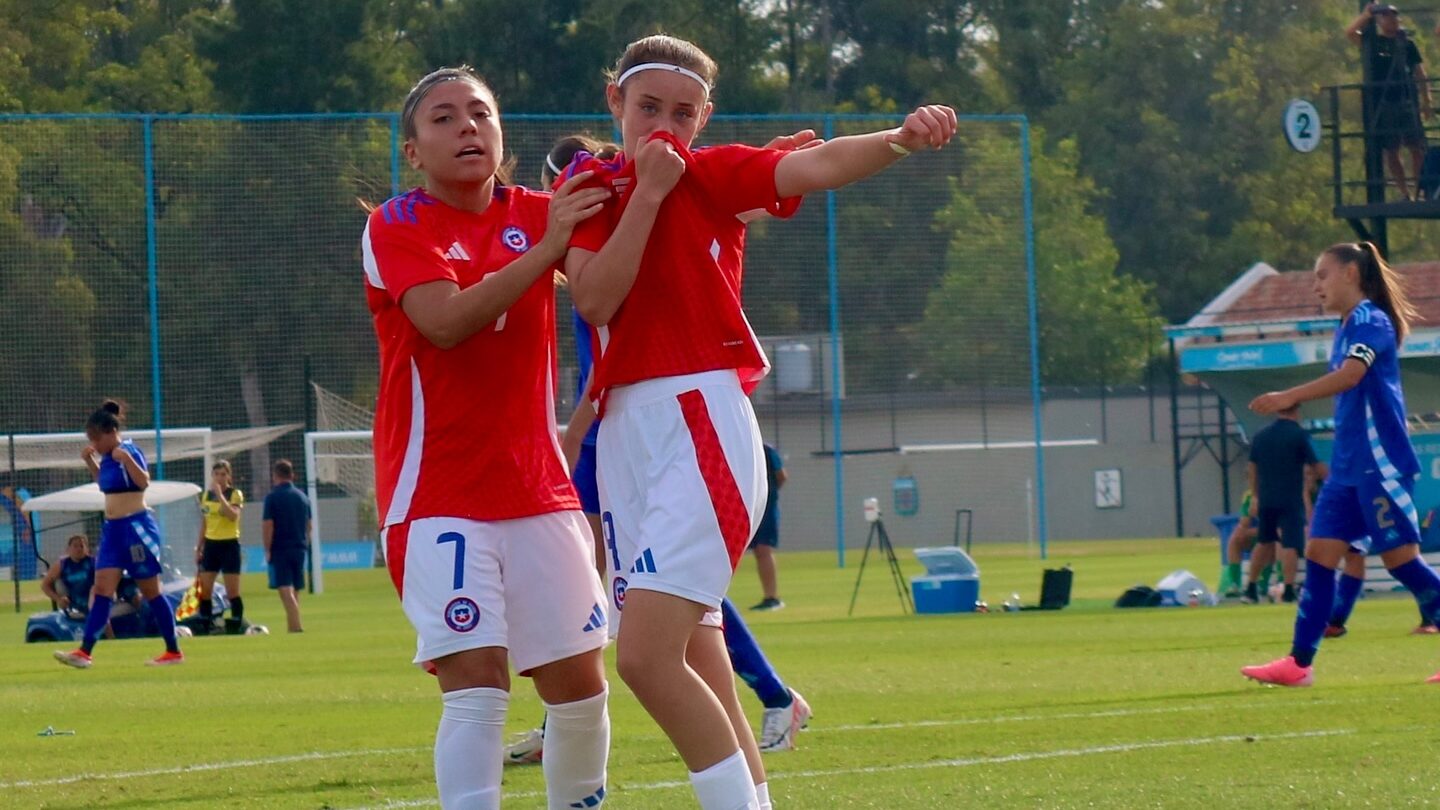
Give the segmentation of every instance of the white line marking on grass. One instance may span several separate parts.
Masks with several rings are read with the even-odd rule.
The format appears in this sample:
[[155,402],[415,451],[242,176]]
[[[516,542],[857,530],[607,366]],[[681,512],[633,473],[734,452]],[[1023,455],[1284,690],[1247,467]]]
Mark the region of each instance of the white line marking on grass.
[[[1046,760],[1138,751],[1253,741],[1257,742],[1342,736],[1356,733],[1354,728],[1273,734],[1232,735],[1125,743],[1082,748],[1035,752],[1025,752],[999,756],[963,758],[839,769],[770,773],[770,781],[821,778],[943,768],[956,768]],[[688,787],[690,782],[677,780],[617,786],[611,795],[622,795],[626,792],[664,790]],[[433,807],[438,805],[438,799],[419,800],[390,800],[384,804],[367,806],[356,810],[395,810],[401,808]],[[542,791],[506,793],[510,799],[539,798],[546,794]]]
[[[1257,701],[1248,703],[1200,704],[1184,706],[1160,707],[1133,709],[1121,709],[1086,712],[999,716],[994,717],[884,723],[868,723],[831,726],[817,726],[806,729],[806,734],[833,732],[912,729],[918,728],[960,726],[1075,719],[1093,719],[1220,710],[1261,708],[1271,706],[1287,708],[1294,704],[1280,704],[1273,701]],[[1339,704],[1351,701],[1327,700],[1307,702],[1306,706]]]
[[[1088,719],[1260,707],[1282,705],[1272,701],[1258,701],[1249,703],[1216,703],[1142,709],[1122,709],[1093,712],[999,716],[986,718],[843,725],[839,726],[817,726],[807,730],[807,735],[823,732],[840,732],[976,725],[1070,719]],[[0,789],[54,786],[70,784],[87,779],[115,780],[231,769],[297,762],[374,756],[386,754],[431,751],[430,746],[392,749],[366,749],[351,751],[318,752],[260,759],[216,762],[128,772],[74,775],[50,779],[28,780],[0,784]],[[1342,704],[1350,702],[1342,700],[1310,701],[1307,706]],[[384,805],[378,807],[393,807],[428,806],[423,804]],[[643,789],[661,789],[657,786]]]
[[39,787],[65,785],[87,780],[114,780],[221,770],[300,762],[411,753],[434,750],[428,747],[419,747],[320,752],[246,760],[206,763],[136,771],[109,773],[86,773],[49,779],[26,780],[0,784],[0,789]]

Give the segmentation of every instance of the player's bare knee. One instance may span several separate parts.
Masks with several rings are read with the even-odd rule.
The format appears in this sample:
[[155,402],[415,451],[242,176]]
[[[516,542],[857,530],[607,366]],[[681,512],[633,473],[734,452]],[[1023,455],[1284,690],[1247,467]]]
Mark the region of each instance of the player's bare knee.
[[1412,543],[1381,553],[1381,560],[1387,569],[1393,569],[1403,565],[1419,557],[1418,545]]
[[465,651],[437,659],[433,662],[442,692],[447,692],[469,688],[495,688],[509,692],[510,686],[508,663],[503,648],[482,648]]

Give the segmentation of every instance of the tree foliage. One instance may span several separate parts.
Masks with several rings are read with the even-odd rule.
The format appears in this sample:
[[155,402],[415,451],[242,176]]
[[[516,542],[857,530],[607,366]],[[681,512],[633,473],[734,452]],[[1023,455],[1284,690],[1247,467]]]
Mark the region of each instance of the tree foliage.
[[[303,112],[396,110],[413,80],[437,66],[469,62],[487,76],[507,112],[602,113],[602,74],[629,40],[661,29],[696,40],[722,65],[715,101],[720,112],[901,112],[922,101],[945,101],[968,113],[1024,113],[1036,125],[1033,155],[1042,373],[1053,384],[1131,380],[1148,355],[1157,318],[1185,320],[1255,260],[1295,268],[1351,232],[1332,216],[1328,154],[1296,155],[1284,145],[1277,122],[1284,104],[1359,77],[1359,55],[1340,33],[1354,7],[1331,0],[725,0],[45,0],[0,0],[0,112]],[[374,383],[354,253],[319,246],[354,243],[362,199],[388,196],[388,133],[383,123],[355,123],[316,143],[299,131],[263,142],[253,124],[224,122],[184,135],[185,125],[157,121],[157,224],[168,313],[216,312],[205,319],[167,323],[165,335],[213,365],[176,360],[173,371],[195,386],[219,373],[220,421],[252,421],[266,408],[292,419],[303,394],[294,361],[264,347],[292,341],[346,361],[324,367],[336,389],[363,399]],[[0,403],[0,418],[11,424],[63,426],[74,411],[128,377],[137,410],[148,407],[148,344],[134,313],[145,312],[144,192],[139,129],[134,121],[70,124],[0,121],[0,312],[16,347],[67,346],[65,360],[27,349],[0,353],[0,383],[19,394]],[[898,171],[839,196],[841,313],[853,391],[909,385],[1007,384],[1025,335],[1016,138],[987,136],[978,125],[931,171]],[[827,330],[823,229],[771,222],[752,227],[750,262],[801,267],[785,278],[753,274],[746,304],[762,333]],[[1395,259],[1429,259],[1440,250],[1440,233],[1430,224],[1404,223],[1391,228]],[[258,294],[235,281],[259,273],[282,281],[294,298]],[[189,420],[203,406],[180,395],[169,406]],[[777,121],[769,133],[744,132],[755,143],[797,122]],[[115,329],[107,314],[132,313],[128,329]],[[934,228],[933,239],[905,238],[917,225]],[[799,217],[824,216],[819,197]]]

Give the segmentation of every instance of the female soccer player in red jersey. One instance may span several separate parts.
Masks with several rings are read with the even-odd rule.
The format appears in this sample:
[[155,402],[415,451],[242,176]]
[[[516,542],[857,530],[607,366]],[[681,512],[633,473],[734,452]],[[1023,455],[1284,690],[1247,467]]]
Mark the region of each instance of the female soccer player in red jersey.
[[878,172],[911,152],[945,146],[957,129],[954,111],[941,105],[917,108],[899,128],[842,138],[808,149],[786,152],[737,145],[690,149],[711,112],[710,94],[717,70],[713,61],[690,42],[658,34],[632,43],[618,60],[606,91],[610,111],[620,123],[624,152],[611,161],[590,160],[571,168],[596,173],[589,184],[614,192],[604,212],[576,227],[565,263],[573,298],[584,319],[597,327],[595,387],[604,414],[597,447],[602,517],[611,557],[612,624],[620,624],[617,661],[621,676],[672,741],[687,765],[702,808],[768,807],[764,772],[754,746],[738,702],[720,631],[718,608],[764,508],[766,483],[760,437],[747,394],[769,368],[740,307],[744,222],[758,212],[788,217],[808,192],[837,188]]
[[549,195],[506,184],[501,177],[504,153],[498,106],[491,89],[469,68],[446,68],[422,77],[405,100],[402,115],[405,158],[424,178],[424,185],[388,201],[371,212],[362,241],[366,290],[380,349],[381,373],[374,436],[378,501],[390,573],[419,639],[415,661],[437,674],[444,704],[435,745],[435,771],[441,803],[446,809],[499,807],[504,723],[508,701],[509,665],[533,680],[549,717],[544,768],[550,807],[597,807],[604,799],[609,732],[602,650],[606,637],[606,601],[593,566],[592,542],[557,442],[554,416],[555,306],[551,277],[576,223],[596,213],[608,191],[576,188],[587,179],[581,174]]

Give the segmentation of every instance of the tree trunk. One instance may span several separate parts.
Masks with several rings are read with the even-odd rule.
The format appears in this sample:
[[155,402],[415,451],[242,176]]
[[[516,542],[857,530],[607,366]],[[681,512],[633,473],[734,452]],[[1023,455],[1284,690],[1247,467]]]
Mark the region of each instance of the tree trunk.
[[[269,424],[265,411],[259,371],[253,357],[247,357],[243,362],[241,376],[241,395],[248,422],[253,427],[263,427]],[[252,496],[267,491],[270,481],[270,456],[268,444],[251,449],[248,454],[251,467]]]

